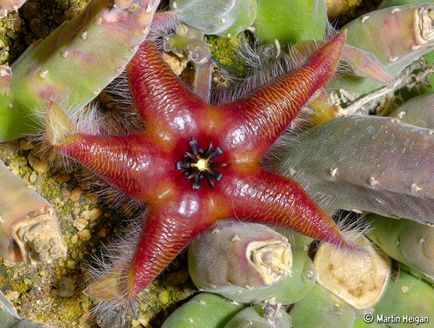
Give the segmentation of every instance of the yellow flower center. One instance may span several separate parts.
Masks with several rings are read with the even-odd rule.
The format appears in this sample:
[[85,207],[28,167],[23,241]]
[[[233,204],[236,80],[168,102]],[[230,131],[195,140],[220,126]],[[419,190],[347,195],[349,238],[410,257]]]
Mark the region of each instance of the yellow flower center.
[[191,167],[195,167],[197,169],[201,172],[207,171],[209,168],[209,166],[208,159],[201,158],[199,157],[196,163],[191,163]]

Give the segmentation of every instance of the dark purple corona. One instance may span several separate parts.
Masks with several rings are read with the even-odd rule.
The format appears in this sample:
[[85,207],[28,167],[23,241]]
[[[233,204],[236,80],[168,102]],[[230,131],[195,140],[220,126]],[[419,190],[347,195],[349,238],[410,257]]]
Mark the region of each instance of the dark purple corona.
[[196,140],[193,137],[189,142],[190,151],[185,153],[183,161],[175,163],[178,170],[184,170],[187,179],[193,179],[192,188],[197,191],[200,187],[200,182],[204,177],[210,186],[214,188],[214,180],[220,181],[222,179],[223,175],[214,168],[219,167],[226,166],[227,164],[213,161],[215,158],[223,153],[223,150],[219,147],[214,148],[211,142],[205,150],[199,148]]

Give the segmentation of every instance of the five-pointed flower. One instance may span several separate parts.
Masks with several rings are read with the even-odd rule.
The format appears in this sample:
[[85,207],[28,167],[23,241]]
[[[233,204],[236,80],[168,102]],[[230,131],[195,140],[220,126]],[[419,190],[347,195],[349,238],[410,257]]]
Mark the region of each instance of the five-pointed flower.
[[261,165],[262,156],[292,120],[303,105],[334,73],[345,38],[345,34],[338,34],[309,58],[304,66],[272,83],[257,90],[247,97],[224,105],[217,106],[206,103],[193,94],[163,61],[154,45],[150,42],[143,43],[127,69],[129,85],[136,107],[145,125],[144,132],[129,135],[115,136],[76,134],[54,144],[58,151],[78,161],[129,196],[146,202],[148,209],[134,255],[125,267],[117,268],[109,275],[88,288],[86,292],[91,295],[110,299],[124,295],[131,300],[154,279],[190,241],[218,220],[234,218],[238,220],[285,226],[316,239],[342,245],[346,243],[332,219],[311,200],[296,182],[266,171]]

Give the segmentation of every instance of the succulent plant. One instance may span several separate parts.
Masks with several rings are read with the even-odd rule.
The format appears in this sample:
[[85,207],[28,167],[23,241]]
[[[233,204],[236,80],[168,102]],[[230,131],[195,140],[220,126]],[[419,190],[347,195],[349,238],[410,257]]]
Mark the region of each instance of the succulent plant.
[[310,40],[321,40],[326,36],[327,19],[326,4],[324,0],[295,0],[290,2],[283,0],[257,0],[258,4],[258,9],[257,16],[253,25],[257,36],[261,43],[274,43],[276,39],[283,45],[293,44],[299,41]]
[[[309,106],[318,116],[308,122],[322,125],[308,129],[296,137],[300,143],[270,154],[284,160],[277,164],[282,173],[296,177],[332,213],[340,209],[375,212],[391,217],[407,217],[413,221],[368,216],[372,229],[367,235],[382,247],[387,254],[400,262],[400,267],[428,280],[432,277],[430,242],[432,228],[424,223],[433,223],[432,208],[433,127],[432,94],[408,101],[388,118],[364,116],[337,117],[342,114],[356,112],[366,113],[359,98],[383,100],[381,90],[392,92],[404,84],[398,71],[410,65],[402,74],[413,68],[414,60],[432,49],[432,1],[397,1],[383,1],[383,6],[405,6],[374,11],[347,24],[349,43],[343,48],[344,59],[356,76],[339,76],[325,89],[319,89]],[[47,138],[60,148],[65,136],[79,132],[79,137],[90,138],[89,131],[77,131],[74,120],[83,113],[75,108],[82,108],[121,71],[134,53],[135,48],[151,29],[159,31],[164,49],[192,61],[195,71],[193,90],[207,100],[213,64],[206,34],[213,33],[219,41],[250,28],[240,36],[252,44],[258,39],[264,50],[272,44],[284,52],[289,44],[303,58],[292,67],[298,67],[312,51],[325,42],[308,43],[310,39],[323,39],[328,31],[324,5],[340,1],[293,1],[289,7],[286,1],[223,0],[209,1],[171,0],[171,10],[158,13],[151,25],[151,17],[159,1],[117,0],[113,2],[93,0],[83,13],[62,26],[45,40],[35,45],[13,64],[0,66],[0,140],[7,140],[49,127]],[[375,315],[414,314],[422,319],[431,314],[434,293],[431,286],[402,271],[388,279],[389,259],[382,254],[378,263],[372,259],[375,252],[370,245],[366,254],[342,252],[320,244],[315,257],[315,268],[310,256],[316,245],[311,239],[277,228],[278,234],[263,226],[241,224],[243,232],[230,231],[223,239],[216,238],[226,227],[200,235],[189,251],[195,259],[189,263],[192,279],[199,287],[235,300],[231,301],[214,294],[198,294],[176,310],[164,324],[163,328],[186,327],[232,328],[253,325],[266,327],[302,327],[368,327],[360,316],[372,310],[355,311],[373,306]],[[106,307],[99,325],[109,327],[120,302],[122,312],[138,299],[145,300],[140,306],[141,316],[167,295],[161,293],[157,299],[148,297],[161,283],[157,282],[148,287],[142,295],[124,300],[116,299]],[[50,205],[34,192],[13,199],[15,184],[23,191],[26,186],[5,170],[4,207],[0,219],[11,217],[6,203],[19,202],[27,205],[48,206],[54,219]],[[345,295],[363,289],[359,296],[368,292],[360,281],[376,262],[383,269],[373,301],[360,304],[360,297],[352,300]],[[116,268],[94,286],[95,296],[122,294],[123,282],[134,285],[130,277],[119,283],[126,273]],[[170,231],[157,232],[144,235],[140,245],[147,248],[154,236],[161,236],[166,242],[155,248],[155,258],[145,262],[139,250],[135,259],[152,265],[166,259]],[[161,104],[169,98],[171,104],[194,98],[170,77],[169,87],[161,93]],[[6,256],[14,243],[11,232],[3,229],[0,233],[2,257]],[[145,51],[133,64],[142,66],[149,76],[169,77],[169,72],[150,71]],[[184,123],[182,115],[172,118],[169,105],[166,113],[158,117],[163,121],[161,132],[169,126]],[[28,228],[23,235],[28,239],[21,246],[28,254],[23,257],[32,262],[40,255],[29,252],[33,240]],[[352,284],[330,288],[347,302],[322,287],[343,277],[350,278]],[[100,167],[104,173],[111,159],[122,160],[121,152],[116,151],[107,156]],[[202,185],[202,190],[220,182],[211,179],[210,185],[203,185],[207,177],[202,171],[195,186]],[[194,209],[187,200],[177,207],[179,213]],[[119,176],[119,180],[131,182],[134,168]],[[136,100],[146,105],[156,93],[150,92]],[[172,286],[164,280],[168,294],[183,294]],[[137,317],[132,326],[147,325],[149,320]],[[417,71],[409,86],[423,84]],[[138,86],[134,92],[142,87],[143,75],[133,74]],[[98,61],[78,65],[79,60],[88,59],[98,55]],[[353,8],[362,2],[348,0],[345,8]],[[83,302],[91,298],[83,295],[77,302],[81,311]],[[109,29],[98,19],[98,15],[111,22]],[[148,106],[144,106],[145,124],[149,123]],[[59,271],[65,270],[64,264],[56,263],[52,266]],[[272,236],[271,243],[262,244],[264,235]],[[260,304],[247,308],[236,301]],[[429,74],[433,67],[423,66],[422,73]],[[26,304],[25,296],[33,291],[23,290],[23,308]],[[157,90],[161,80],[155,79],[153,91]],[[252,263],[259,264],[259,271],[247,266]],[[135,248],[135,242],[117,248]],[[359,265],[356,270],[346,263],[350,261]],[[171,205],[163,201],[164,214]],[[232,120],[224,117],[224,125],[230,125]],[[131,324],[122,318],[119,322],[126,326]],[[175,28],[175,34],[168,34],[168,28]],[[180,89],[187,98],[177,97]],[[339,273],[330,266],[343,267]],[[170,134],[160,133],[161,141]],[[426,302],[417,301],[422,294]],[[243,194],[244,188],[233,188]],[[27,206],[16,208],[27,212]],[[270,101],[270,109],[278,102]],[[0,305],[7,307],[0,296]],[[224,45],[233,46],[230,39]],[[175,168],[171,165],[164,174]],[[133,274],[139,265],[128,272]],[[286,71],[274,66],[275,71]],[[19,269],[8,268],[9,273]],[[393,84],[390,77],[398,78]],[[289,307],[290,319],[285,312]],[[127,152],[133,148],[129,142]],[[7,219],[7,226],[14,225]]]
[[363,316],[358,316],[354,322],[352,328],[380,328],[384,327],[384,324],[380,323],[375,322],[377,321],[370,322],[369,321],[371,321],[370,316],[371,315],[370,312],[365,312],[368,313],[368,321],[367,323],[366,320]]
[[424,128],[434,129],[434,93],[431,93],[423,95],[411,99],[400,106],[396,110],[392,112],[389,116],[394,117],[405,123]]
[[234,35],[248,28],[255,19],[257,7],[256,0],[219,0],[215,1],[205,0],[201,1],[189,0],[171,0],[170,5],[171,9],[177,12],[182,22],[201,31],[206,34],[222,34],[226,36]]
[[10,85],[12,78],[12,72],[10,67],[6,64],[7,65],[0,65],[0,95],[1,97],[6,96],[7,98],[9,91]]
[[289,313],[293,328],[311,328],[318,327],[319,323],[323,327],[344,328],[351,327],[356,317],[355,310],[350,306],[335,296],[319,285],[316,285],[301,301],[294,305],[294,306]]
[[403,217],[422,222],[434,222],[432,198],[434,194],[430,180],[432,176],[434,138],[431,129],[420,128],[401,123],[392,118],[354,115],[356,116],[341,117],[309,130],[298,137],[298,142],[287,148],[278,150],[280,158],[278,165],[278,172],[283,175],[292,176],[309,189],[312,194],[328,196],[323,205],[332,213],[339,209],[374,212],[389,217]]
[[[419,89],[421,94],[426,94],[433,93],[434,89],[434,75],[432,71],[431,72],[432,73],[428,73],[426,77],[426,83],[418,88],[416,89]],[[432,70],[434,70],[432,68],[434,64],[434,51],[432,51],[421,57],[431,69]]]
[[388,320],[393,321],[394,327],[404,328],[405,327],[414,327],[415,324],[428,323],[433,312],[434,294],[432,286],[421,280],[405,272],[400,272],[399,276],[389,282],[388,286],[382,299],[374,308],[373,314],[378,324]]
[[276,303],[267,303],[262,306],[260,305],[245,308],[245,306],[214,294],[200,293],[184,304],[171,314],[161,327],[164,328],[181,328],[186,327],[209,328],[239,328],[243,327],[272,328],[291,328],[288,314]]
[[[373,55],[384,65],[386,70],[392,77],[397,78],[408,65],[424,54],[432,50],[434,39],[432,24],[434,6],[426,3],[420,5],[414,4],[390,8],[380,9],[369,13],[349,23],[342,28],[347,30],[348,35],[347,44],[356,47]],[[346,92],[350,93],[355,98],[380,88],[383,84],[364,78],[359,78],[348,75],[343,75],[336,78],[329,83],[329,90],[342,89]]]
[[229,224],[216,224],[212,230],[203,234],[196,239],[189,248],[189,268],[192,279],[196,286],[206,291],[216,293],[238,302],[247,303],[259,303],[273,298],[277,303],[289,304],[297,302],[314,286],[315,278],[312,262],[307,255],[307,251],[302,245],[305,239],[292,232],[293,237],[289,237],[297,247],[292,250],[285,238],[265,226],[239,223]]
[[291,274],[292,260],[291,248],[286,239],[266,226],[258,224],[248,224],[224,221],[215,224],[209,233],[205,233],[196,238],[189,248],[189,270],[194,283],[200,288],[215,291],[222,287],[231,286],[235,288],[251,288],[266,287]]
[[162,328],[188,328],[192,327],[199,328],[224,328],[226,324],[235,314],[241,310],[244,306],[218,296],[213,294],[202,293],[194,297],[171,314],[169,318],[163,323]]
[[434,284],[434,227],[425,225],[412,221],[403,219],[397,220],[387,218],[376,215],[368,215],[367,222],[371,229],[367,235],[372,240],[387,254],[391,257],[409,267],[416,275],[420,275]]
[[211,87],[212,67],[211,52],[204,40],[204,36],[203,32],[197,29],[181,24],[176,29],[176,33],[169,37],[164,44],[165,51],[172,52],[178,57],[186,57],[186,60],[194,65],[194,79],[192,86],[195,93],[203,99],[209,100],[210,96]]
[[237,313],[223,328],[249,328],[253,327],[258,328],[292,328],[291,324],[290,319],[287,313],[281,309],[278,304],[273,304],[267,303],[263,306],[258,305],[251,307],[247,308]]
[[383,0],[380,4],[378,8],[388,8],[394,6],[398,6],[412,4],[420,4],[433,3],[433,1],[431,0]]
[[149,32],[153,14],[159,2],[155,0],[145,0],[129,1],[117,0],[112,6],[106,0],[93,0],[80,15],[61,26],[44,40],[34,44],[12,64],[12,77],[8,92],[0,95],[0,141],[7,141],[37,132],[42,130],[44,114],[49,101],[53,101],[61,105],[65,110],[80,109],[93,99],[117,76],[121,73],[139,45]]
[[22,260],[28,263],[49,262],[66,254],[66,248],[59,227],[55,211],[52,205],[50,204],[30,187],[28,183],[11,173],[5,165],[0,161],[0,209],[0,256],[14,262]]

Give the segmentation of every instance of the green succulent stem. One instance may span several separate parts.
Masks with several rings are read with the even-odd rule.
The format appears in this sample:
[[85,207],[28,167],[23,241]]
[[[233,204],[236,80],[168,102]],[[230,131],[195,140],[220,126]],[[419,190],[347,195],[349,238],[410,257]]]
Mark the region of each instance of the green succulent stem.
[[44,40],[36,42],[24,52],[12,66],[13,75],[8,94],[0,99],[0,141],[6,141],[34,133],[42,129],[45,110],[50,100],[58,103],[68,111],[81,108],[86,105],[99,94],[101,90],[120,74],[135,52],[136,48],[148,34],[153,14],[159,2],[158,0],[134,0],[126,8],[122,1],[114,6],[109,0],[93,0],[82,13],[59,27]]

